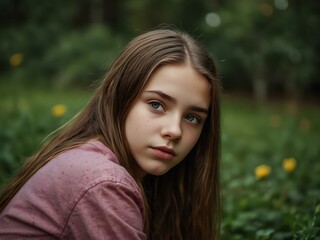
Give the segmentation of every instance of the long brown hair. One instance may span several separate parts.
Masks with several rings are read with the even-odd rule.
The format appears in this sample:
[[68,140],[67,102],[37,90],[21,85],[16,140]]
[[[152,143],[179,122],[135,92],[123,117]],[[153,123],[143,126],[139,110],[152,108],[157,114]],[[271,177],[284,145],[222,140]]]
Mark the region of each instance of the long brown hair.
[[[119,160],[120,165],[124,166],[137,182],[144,198],[147,212],[145,220],[146,231],[149,239],[219,239],[220,211],[219,164],[220,146],[220,117],[219,100],[220,82],[212,59],[200,44],[187,34],[172,30],[162,29],[148,32],[133,39],[123,50],[114,62],[104,78],[96,92],[85,108],[68,123],[53,134],[46,144],[42,145],[38,152],[25,163],[16,175],[3,190],[0,196],[0,213],[7,204],[30,177],[48,162],[62,152],[80,145],[93,138],[97,138],[113,151]],[[141,180],[137,171],[137,165],[130,152],[124,133],[124,121],[131,106],[144,87],[154,70],[164,65],[189,62],[195,70],[204,76],[212,84],[211,103],[210,110],[198,142],[185,159],[178,165],[162,176],[147,176]]]

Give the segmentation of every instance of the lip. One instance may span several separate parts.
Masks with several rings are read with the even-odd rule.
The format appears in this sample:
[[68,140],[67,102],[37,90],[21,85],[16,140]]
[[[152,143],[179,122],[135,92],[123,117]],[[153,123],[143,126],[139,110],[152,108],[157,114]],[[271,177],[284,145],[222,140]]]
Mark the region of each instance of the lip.
[[159,146],[161,147],[152,147],[154,153],[156,157],[167,160],[171,160],[172,158],[176,156],[176,152],[172,149],[164,146]]

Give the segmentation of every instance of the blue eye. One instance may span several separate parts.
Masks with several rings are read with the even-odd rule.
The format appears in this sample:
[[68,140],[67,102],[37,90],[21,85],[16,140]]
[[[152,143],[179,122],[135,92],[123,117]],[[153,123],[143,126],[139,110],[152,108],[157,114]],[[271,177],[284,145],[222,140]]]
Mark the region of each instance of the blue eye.
[[191,114],[187,114],[189,115],[186,115],[185,119],[190,122],[194,124],[198,124],[200,121],[200,119],[196,116]]
[[157,110],[163,110],[164,108],[161,103],[154,101],[150,102],[149,101],[149,106],[154,109]]

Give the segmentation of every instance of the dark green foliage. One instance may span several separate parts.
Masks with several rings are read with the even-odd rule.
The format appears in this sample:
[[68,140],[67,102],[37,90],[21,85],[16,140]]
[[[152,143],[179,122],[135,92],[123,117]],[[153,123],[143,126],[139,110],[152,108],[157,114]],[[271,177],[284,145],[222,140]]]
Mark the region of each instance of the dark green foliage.
[[40,65],[44,75],[48,75],[50,81],[57,87],[76,86],[87,86],[92,81],[101,77],[106,71],[123,46],[123,40],[115,35],[105,27],[101,26],[96,26],[91,28],[75,32],[68,33],[60,39],[58,43],[49,50],[45,59]]
[[[320,239],[320,216],[319,212],[320,204],[320,183],[318,179],[320,172],[320,165],[318,161],[320,150],[317,143],[320,141],[319,108],[306,105],[298,105],[294,102],[284,103],[277,105],[256,105],[247,100],[236,103],[232,100],[225,99],[222,109],[223,113],[222,164],[222,181],[224,212],[222,230],[222,239]],[[271,173],[265,179],[256,179],[255,174],[255,168],[261,164],[265,164],[271,167]],[[291,157],[295,158],[298,166],[291,172],[286,172],[282,166],[283,160]]]
[[[0,4],[0,34],[0,71],[7,73],[18,82],[56,86],[85,84],[100,75],[113,57],[128,39],[140,33],[164,24],[182,29],[201,39],[216,59],[220,73],[223,77],[225,88],[255,94],[256,99],[265,100],[268,96],[283,95],[294,98],[316,96],[320,87],[320,83],[318,79],[320,59],[318,53],[320,49],[320,32],[318,32],[320,4],[315,0],[303,2],[296,0],[291,1],[285,0],[200,1],[166,0],[161,1],[147,0],[136,1],[132,0],[114,1],[99,0],[43,1],[36,0],[16,1],[3,0]],[[16,66],[10,65],[9,60],[16,53],[22,53],[23,61]],[[214,27],[207,22],[208,14],[216,14],[220,22]],[[2,82],[8,78],[0,78]]]

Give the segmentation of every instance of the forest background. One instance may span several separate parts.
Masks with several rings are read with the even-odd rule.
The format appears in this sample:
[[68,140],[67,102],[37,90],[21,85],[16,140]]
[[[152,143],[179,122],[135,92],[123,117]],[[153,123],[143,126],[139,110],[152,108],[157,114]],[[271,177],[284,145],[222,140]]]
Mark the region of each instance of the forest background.
[[319,156],[320,128],[319,118],[320,62],[320,3],[316,0],[301,1],[295,0],[163,0],[68,0],[45,1],[35,0],[1,0],[0,6],[0,185],[4,184],[26,158],[36,150],[44,137],[67,121],[84,106],[90,97],[96,84],[125,44],[136,35],[161,26],[169,26],[186,31],[203,42],[215,61],[223,83],[222,112],[222,162],[221,166],[223,197],[222,239],[320,239],[320,183],[318,179],[320,172]]

